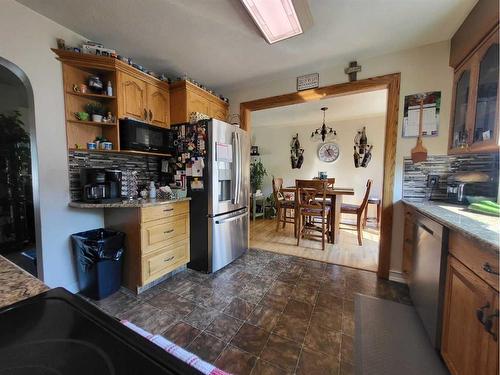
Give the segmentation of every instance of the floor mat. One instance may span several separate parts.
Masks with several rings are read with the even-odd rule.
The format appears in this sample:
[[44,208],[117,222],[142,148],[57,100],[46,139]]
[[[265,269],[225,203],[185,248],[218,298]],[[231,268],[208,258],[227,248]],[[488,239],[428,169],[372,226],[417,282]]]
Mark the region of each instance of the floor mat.
[[435,375],[448,374],[447,369],[432,346],[423,326],[413,306],[406,305],[382,299],[356,294],[355,299],[355,375],[423,375]]

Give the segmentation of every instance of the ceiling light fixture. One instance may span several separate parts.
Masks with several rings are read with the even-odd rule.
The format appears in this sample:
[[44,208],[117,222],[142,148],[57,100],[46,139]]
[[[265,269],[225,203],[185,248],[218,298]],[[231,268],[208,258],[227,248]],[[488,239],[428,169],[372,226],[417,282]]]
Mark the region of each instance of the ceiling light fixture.
[[316,141],[320,141],[325,142],[325,139],[331,140],[335,138],[337,135],[336,130],[330,127],[326,127],[325,120],[326,110],[328,110],[328,107],[322,107],[321,109],[323,112],[323,123],[321,127],[312,132],[311,136],[311,140]]
[[306,3],[302,0],[241,0],[244,5],[256,24],[263,34],[267,42],[271,44],[303,33],[303,27],[299,18],[299,13],[305,15],[300,18],[304,18],[307,25],[308,21],[312,22],[312,18]]

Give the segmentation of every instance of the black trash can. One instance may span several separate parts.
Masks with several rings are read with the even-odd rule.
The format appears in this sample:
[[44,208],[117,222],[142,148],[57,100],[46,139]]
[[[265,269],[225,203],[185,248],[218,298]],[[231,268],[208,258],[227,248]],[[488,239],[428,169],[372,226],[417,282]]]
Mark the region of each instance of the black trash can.
[[79,287],[82,294],[96,300],[102,299],[114,293],[120,288],[122,268],[122,261],[124,250],[124,243],[125,233],[102,228],[84,232],[76,233],[71,236],[77,266]]

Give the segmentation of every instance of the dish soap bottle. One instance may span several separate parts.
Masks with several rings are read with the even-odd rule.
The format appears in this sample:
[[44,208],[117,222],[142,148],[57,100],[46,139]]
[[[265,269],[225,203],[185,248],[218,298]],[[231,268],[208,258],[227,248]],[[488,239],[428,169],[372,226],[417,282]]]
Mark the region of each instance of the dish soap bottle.
[[155,185],[154,181],[151,181],[149,187],[149,198],[152,199],[156,199],[157,194]]

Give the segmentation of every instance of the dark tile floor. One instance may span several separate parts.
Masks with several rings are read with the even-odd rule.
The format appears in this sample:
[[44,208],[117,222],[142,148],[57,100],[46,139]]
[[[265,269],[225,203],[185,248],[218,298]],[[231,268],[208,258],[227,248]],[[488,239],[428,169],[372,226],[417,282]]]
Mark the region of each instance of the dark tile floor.
[[235,374],[353,374],[354,294],[359,293],[411,304],[407,287],[402,284],[377,280],[375,273],[347,268],[285,255],[250,249],[246,254],[219,272],[208,275],[188,270],[182,272],[138,296],[123,290],[106,299],[93,302],[108,313],[122,319],[127,319],[147,330],[163,336],[225,370]]

